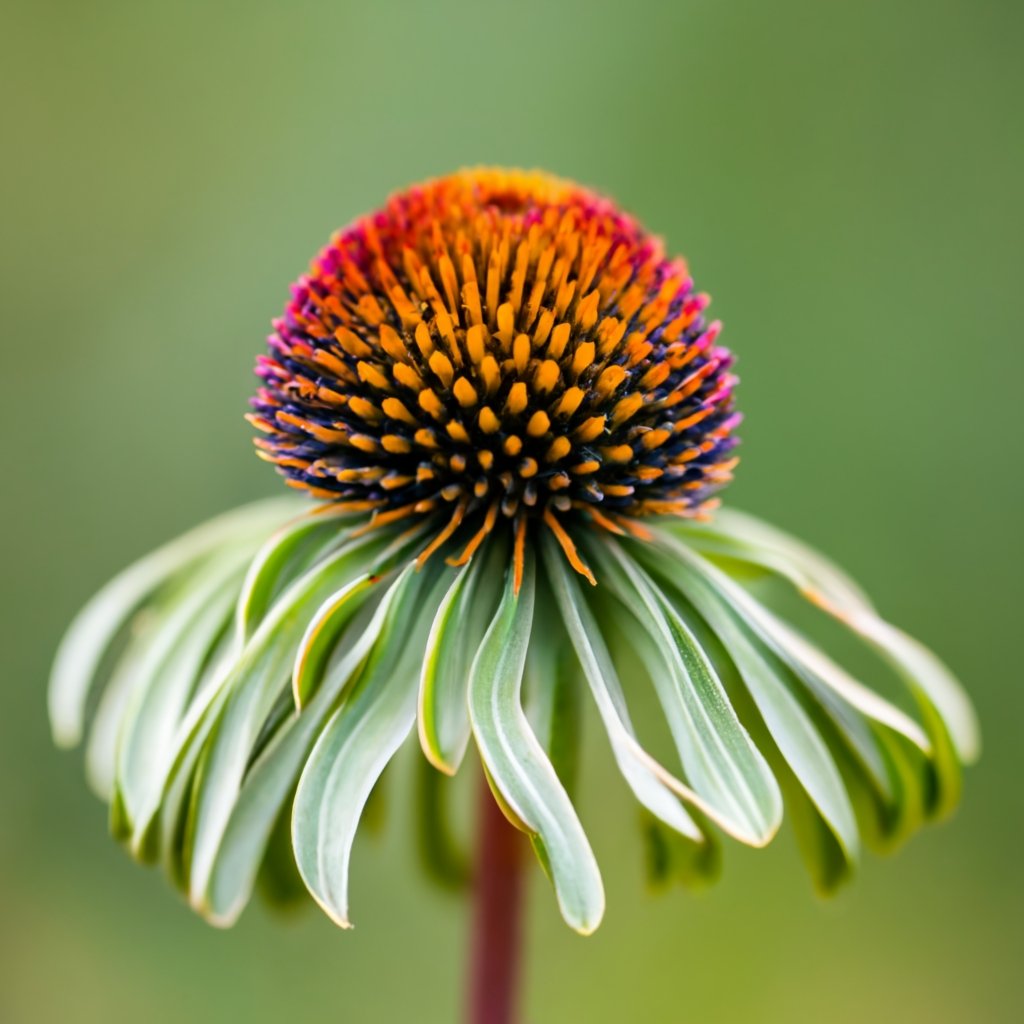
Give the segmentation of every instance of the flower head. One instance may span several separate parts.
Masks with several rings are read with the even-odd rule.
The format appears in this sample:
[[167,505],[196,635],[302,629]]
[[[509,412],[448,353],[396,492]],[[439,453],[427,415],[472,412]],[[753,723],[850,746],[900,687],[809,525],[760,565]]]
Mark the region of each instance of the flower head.
[[697,515],[706,510],[735,465],[731,354],[715,344],[720,324],[703,322],[707,296],[695,292],[685,262],[666,258],[661,244],[602,197],[545,174],[476,169],[427,183],[394,196],[384,209],[337,234],[294,288],[292,300],[269,340],[271,354],[257,363],[263,385],[253,403],[258,449],[295,486],[353,511],[372,512],[375,524],[428,516],[438,525],[423,554],[456,534],[466,539],[457,562],[467,561],[486,535],[506,522],[522,542],[532,521],[546,524],[578,570],[589,576],[566,527],[578,520],[620,533],[634,516]]
[[[546,175],[474,170],[413,188],[334,238],[298,285],[258,367],[263,383],[254,403],[259,452],[317,504],[282,498],[229,513],[159,550],[117,577],[80,613],[58,652],[50,695],[57,740],[71,744],[89,729],[88,775],[110,804],[113,829],[141,860],[159,860],[196,909],[222,925],[236,919],[260,877],[302,883],[334,920],[347,925],[349,861],[359,818],[383,770],[410,734],[417,732],[433,794],[473,745],[503,813],[533,841],[567,922],[583,933],[595,929],[605,907],[600,873],[568,789],[579,701],[589,691],[623,779],[644,810],[653,874],[691,879],[714,874],[718,835],[763,847],[788,813],[818,887],[830,891],[850,873],[862,842],[886,850],[957,802],[961,764],[975,756],[979,740],[971,706],[948,670],[925,647],[882,619],[857,585],[816,551],[755,518],[725,508],[708,517],[734,462],[731,362],[684,267],[608,201]],[[800,594],[809,613],[836,621],[880,656],[867,687],[802,633],[780,591]],[[672,742],[671,757],[656,758],[641,741],[629,709],[646,686],[654,691]],[[444,848],[441,804],[423,803],[431,850]]]

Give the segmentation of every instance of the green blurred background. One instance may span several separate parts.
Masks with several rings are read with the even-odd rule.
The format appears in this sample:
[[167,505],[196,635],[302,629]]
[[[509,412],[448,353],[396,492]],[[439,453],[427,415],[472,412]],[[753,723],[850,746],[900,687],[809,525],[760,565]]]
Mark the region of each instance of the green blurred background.
[[51,749],[43,704],[48,663],[64,624],[94,589],[132,558],[212,513],[278,489],[276,478],[252,457],[243,414],[253,359],[294,278],[330,232],[408,182],[476,162],[543,166],[609,192],[687,255],[741,359],[745,446],[731,500],[817,542],[862,579],[887,615],[935,645],[975,695],[987,742],[958,817],[886,862],[868,857],[858,883],[830,904],[815,899],[787,837],[762,855],[729,848],[724,882],[704,895],[648,895],[629,801],[600,743],[589,757],[580,806],[605,872],[610,908],[600,933],[584,941],[566,930],[539,875],[530,898],[529,1021],[987,1022],[1021,1020],[1022,898],[1020,859],[1024,696],[1019,666],[1022,493],[1020,434],[1024,6],[991,0],[569,3],[85,3],[5,0],[0,27],[3,364],[3,683],[0,693],[0,1014],[3,1022],[452,1021],[459,1005],[466,910],[420,877],[401,797],[380,840],[361,839],[355,854],[355,933],[341,934],[315,911],[283,924],[257,906],[228,934],[207,927],[106,838],[104,811],[85,789],[79,758]]

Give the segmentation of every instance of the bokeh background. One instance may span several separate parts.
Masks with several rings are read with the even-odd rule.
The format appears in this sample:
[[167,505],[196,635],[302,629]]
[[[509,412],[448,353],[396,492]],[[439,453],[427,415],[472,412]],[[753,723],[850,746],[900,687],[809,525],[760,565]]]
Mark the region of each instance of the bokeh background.
[[814,897],[787,837],[762,855],[729,848],[724,882],[704,895],[648,895],[629,801],[600,743],[592,744],[580,804],[605,872],[610,908],[600,933],[585,941],[566,930],[539,875],[531,892],[527,1011],[529,1021],[987,1022],[1021,1020],[1022,901],[1021,460],[1024,6],[1012,0],[871,0],[837,5],[808,0],[455,3],[331,2],[4,2],[0,24],[3,498],[0,735],[0,1020],[7,1022],[452,1021],[460,1004],[465,907],[420,876],[400,786],[381,837],[361,839],[355,855],[355,933],[341,934],[315,911],[284,922],[254,906],[232,932],[217,932],[190,915],[156,874],[137,867],[106,837],[104,811],[84,788],[79,757],[51,749],[43,705],[48,664],[64,624],[91,592],[132,558],[209,515],[280,486],[252,456],[243,413],[253,360],[292,280],[331,231],[407,182],[480,161],[546,167],[609,192],[687,255],[741,359],[744,459],[729,499],[820,544],[862,579],[887,615],[932,643],[965,680],[979,707],[987,745],[958,816],[886,862],[868,857],[858,883],[830,904]]

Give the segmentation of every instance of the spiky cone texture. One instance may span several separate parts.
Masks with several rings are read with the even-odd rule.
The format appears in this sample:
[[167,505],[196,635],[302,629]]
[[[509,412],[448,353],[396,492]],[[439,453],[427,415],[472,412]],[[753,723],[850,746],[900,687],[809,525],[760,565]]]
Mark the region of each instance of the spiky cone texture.
[[[624,780],[643,809],[654,875],[694,881],[715,873],[720,832],[756,848],[771,842],[787,810],[818,887],[829,892],[851,872],[862,841],[886,850],[957,803],[962,765],[978,753],[977,729],[970,704],[946,668],[925,647],[882,619],[858,587],[818,552],[752,517],[726,508],[708,517],[734,463],[731,363],[682,264],[603,198],[543,174],[468,171],[409,190],[334,238],[298,285],[258,368],[263,384],[254,402],[259,452],[318,503],[284,498],[246,507],[208,523],[137,563],[103,589],[73,623],[58,653],[49,696],[57,742],[74,745],[87,733],[88,778],[110,804],[113,831],[142,860],[159,861],[196,910],[218,925],[234,922],[261,877],[279,895],[294,873],[336,923],[349,924],[349,855],[362,812],[384,768],[414,730],[434,780],[457,772],[472,741],[497,799],[510,820],[531,837],[568,924],[586,934],[598,927],[605,903],[599,870],[563,779],[579,695],[589,690]],[[770,604],[787,587],[864,642],[908,700],[886,696],[854,679]],[[672,758],[656,759],[637,737],[628,706],[652,686],[671,737]],[[444,815],[427,788],[428,849],[444,849]]]

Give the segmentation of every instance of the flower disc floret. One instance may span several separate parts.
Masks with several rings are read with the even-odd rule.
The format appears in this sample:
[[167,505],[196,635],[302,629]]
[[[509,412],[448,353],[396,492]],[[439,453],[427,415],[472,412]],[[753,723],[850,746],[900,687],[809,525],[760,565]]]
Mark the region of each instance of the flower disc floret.
[[501,522],[511,525],[520,547],[531,522],[545,523],[578,569],[589,574],[576,552],[572,527],[582,521],[616,532],[635,529],[635,518],[663,514],[698,516],[706,512],[735,466],[732,355],[715,343],[721,325],[703,320],[708,297],[695,291],[685,261],[667,258],[661,244],[608,201],[576,185],[539,173],[473,170],[426,183],[394,196],[384,208],[338,233],[296,285],[256,370],[264,382],[253,402],[259,454],[276,465],[289,484],[358,512],[371,512],[377,525],[409,517],[434,516],[438,525],[428,546],[437,548],[460,529],[466,537],[463,559]]

